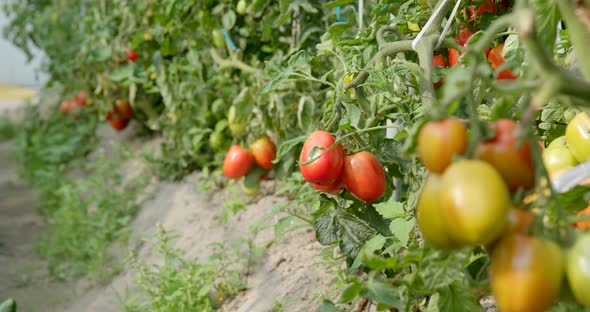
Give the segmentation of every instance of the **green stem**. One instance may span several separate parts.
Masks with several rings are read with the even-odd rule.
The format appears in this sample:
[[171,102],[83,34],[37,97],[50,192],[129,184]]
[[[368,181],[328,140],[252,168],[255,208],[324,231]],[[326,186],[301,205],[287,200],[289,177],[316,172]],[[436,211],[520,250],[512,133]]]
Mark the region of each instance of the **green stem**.
[[219,55],[215,49],[210,49],[210,54],[215,62],[220,66],[220,69],[227,68],[236,68],[248,73],[252,73],[256,74],[262,72],[262,71],[249,65],[234,57],[230,59],[224,59]]
[[574,0],[560,0],[556,2],[560,10],[562,17],[566,23],[569,33],[570,39],[572,42],[578,55],[578,60],[581,66],[581,71],[586,79],[590,80],[590,59],[583,56],[590,50],[590,24],[589,26],[590,21],[587,21],[590,8],[589,8],[578,0],[574,8]]

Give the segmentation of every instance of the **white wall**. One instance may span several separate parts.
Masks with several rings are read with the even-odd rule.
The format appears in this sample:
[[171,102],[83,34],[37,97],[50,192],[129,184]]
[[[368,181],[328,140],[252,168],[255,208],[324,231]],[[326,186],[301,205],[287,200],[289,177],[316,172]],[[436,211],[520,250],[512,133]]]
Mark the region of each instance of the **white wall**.
[[[2,36],[2,31],[0,30],[0,82],[11,83],[27,86],[38,86],[46,82],[48,76],[43,73],[40,73],[40,61],[42,54],[40,51],[34,51],[35,58],[29,63],[27,63],[26,55],[20,50],[14,46]],[[0,9],[0,29],[2,29],[8,22],[6,17]],[[3,3],[9,0],[0,0],[0,5]]]

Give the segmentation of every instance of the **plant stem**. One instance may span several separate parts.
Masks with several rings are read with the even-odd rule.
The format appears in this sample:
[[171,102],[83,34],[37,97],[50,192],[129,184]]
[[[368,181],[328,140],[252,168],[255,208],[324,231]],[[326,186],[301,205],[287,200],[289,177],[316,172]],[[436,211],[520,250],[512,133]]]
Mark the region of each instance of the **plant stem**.
[[227,68],[236,68],[241,70],[244,72],[258,74],[262,71],[247,64],[239,60],[232,56],[232,58],[228,60],[229,59],[224,59],[219,55],[215,49],[210,49],[210,54],[216,64],[217,63],[220,67],[220,69]]

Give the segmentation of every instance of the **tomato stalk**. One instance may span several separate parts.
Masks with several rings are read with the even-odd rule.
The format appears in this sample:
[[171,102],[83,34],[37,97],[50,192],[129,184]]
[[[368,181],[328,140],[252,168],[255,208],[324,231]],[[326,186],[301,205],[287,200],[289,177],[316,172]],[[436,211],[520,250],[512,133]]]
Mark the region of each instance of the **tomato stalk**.
[[245,63],[238,59],[233,55],[232,55],[230,59],[223,59],[218,53],[215,49],[210,49],[210,54],[214,62],[220,66],[220,69],[227,68],[235,68],[239,69],[244,72],[249,73],[258,74],[262,71]]

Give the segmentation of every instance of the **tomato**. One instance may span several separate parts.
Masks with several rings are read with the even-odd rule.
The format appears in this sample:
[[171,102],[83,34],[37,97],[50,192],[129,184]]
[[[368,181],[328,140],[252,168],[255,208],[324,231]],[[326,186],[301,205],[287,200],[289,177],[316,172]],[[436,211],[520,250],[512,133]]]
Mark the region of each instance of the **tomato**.
[[590,234],[584,234],[577,238],[574,244],[567,254],[566,259],[566,274],[569,285],[577,301],[582,305],[586,307],[590,307]]
[[[322,185],[333,185],[340,177],[344,164],[343,147],[340,143],[330,150],[325,150],[334,144],[336,140],[330,133],[322,130],[316,130],[310,134],[304,143],[302,150],[299,157],[299,168],[305,180],[311,183]],[[314,159],[311,163],[302,164]]]
[[118,131],[122,131],[123,130],[127,127],[129,120],[127,119],[118,118],[116,119],[110,119],[110,123],[112,128]]
[[316,190],[326,193],[334,194],[338,194],[342,192],[343,191],[345,186],[341,178],[338,181],[333,184],[328,185],[324,185],[312,184],[312,187]]
[[417,203],[417,223],[425,241],[437,248],[446,249],[452,249],[461,247],[461,245],[453,241],[448,233],[446,224],[442,218],[442,209],[440,202],[442,179],[440,175],[434,174],[429,174],[426,178]]
[[363,151],[344,157],[344,167],[342,175],[342,179],[348,190],[357,198],[366,202],[371,202],[377,199],[383,195],[385,191],[385,174],[383,168],[375,156],[371,153],[367,151]]
[[431,121],[423,126],[419,133],[418,142],[418,150],[419,158],[427,169],[435,173],[441,173],[450,165],[453,155],[462,155],[465,151],[467,147],[467,129],[464,123],[460,120],[456,118],[448,118],[443,120]]
[[74,105],[74,103],[68,100],[69,101],[63,101],[60,107],[60,112],[64,114],[70,114],[73,109]]
[[75,102],[78,106],[79,107],[86,105],[87,97],[87,95],[85,91],[81,91],[75,96],[74,100]]
[[270,169],[273,165],[272,161],[276,158],[276,150],[277,152],[276,146],[270,138],[266,137],[265,138],[261,138],[251,144],[250,148],[252,152],[254,158],[256,162],[261,168],[266,169]]
[[440,204],[442,208],[442,218],[451,239],[457,243],[466,245],[487,244],[498,238],[504,230],[507,220],[507,216],[510,205],[510,196],[508,190],[499,173],[488,163],[478,160],[461,160],[451,164],[442,175],[442,183],[440,191]]
[[[502,65],[507,63],[502,54],[504,45],[503,43],[491,49],[487,57],[488,60],[491,64],[494,70],[496,70]],[[517,76],[508,69],[503,69],[496,77],[497,80],[512,80],[517,79]]]
[[569,149],[577,161],[581,163],[590,160],[590,116],[584,112],[580,112],[569,122],[566,128],[566,141]]
[[[434,54],[433,57],[433,68],[435,68],[438,66],[445,68],[447,67],[446,61],[445,61],[444,57],[438,54]],[[434,87],[438,87],[442,85],[443,81],[443,78],[441,78],[436,82],[434,82]]]
[[496,246],[491,257],[491,288],[499,310],[505,312],[542,312],[547,310],[559,296],[564,273],[564,261],[561,249],[553,241],[547,241],[521,234],[515,234],[503,238]]
[[126,52],[125,50],[125,55],[128,60],[132,62],[135,62],[137,60],[138,56],[138,54],[133,50],[127,50]]
[[[590,221],[580,221],[575,223],[575,226],[582,231],[585,231],[589,226],[590,228]],[[584,216],[590,216],[590,206],[589,206],[584,209],[580,211],[575,215],[579,217]]]
[[223,48],[226,46],[224,34],[223,36],[222,32],[218,29],[216,29],[212,31],[213,42],[216,47],[219,48]]
[[130,119],[133,115],[133,110],[129,103],[129,101],[125,99],[120,99],[115,101],[115,108],[120,117],[124,119]]
[[227,113],[227,118],[232,135],[237,136],[241,136],[247,133],[247,125],[245,120],[239,118],[237,114],[235,106],[230,106]]
[[565,136],[561,136],[556,138],[545,148],[545,151],[558,147],[567,147],[566,142],[566,138]]
[[501,175],[511,191],[513,191],[521,187],[525,189],[529,189],[533,187],[535,182],[535,178],[530,144],[527,140],[517,149],[518,140],[516,132],[517,128],[517,124],[511,120],[505,119],[500,119],[489,126],[497,133],[494,137],[481,143],[476,150],[476,157],[486,161],[496,168]]
[[551,176],[552,175],[560,171],[564,170],[569,169],[576,165],[577,161],[567,147],[564,146],[560,147],[555,146],[550,149],[545,150],[542,154],[543,161],[546,168]]
[[498,242],[502,237],[511,235],[519,233],[525,233],[526,229],[532,224],[535,219],[535,215],[531,212],[524,209],[518,208],[511,206],[508,212],[507,219],[507,223],[505,228],[502,234],[499,239],[485,246],[488,253],[491,254],[494,248]]
[[[462,29],[459,33],[459,37],[454,40],[459,43],[461,46],[465,47],[469,39],[473,34],[473,32],[467,29]],[[450,66],[454,66],[456,65],[458,61],[458,57],[460,56],[459,52],[455,49],[449,49],[449,64]]]
[[244,15],[246,12],[246,7],[247,5],[245,0],[239,0],[236,6],[236,12],[241,15]]
[[225,156],[222,169],[225,176],[231,179],[237,179],[242,177],[248,174],[254,163],[254,159],[251,153],[247,150],[236,144],[236,145],[231,146]]

